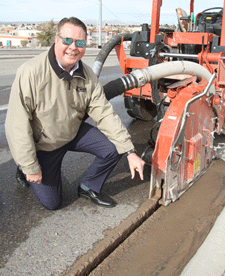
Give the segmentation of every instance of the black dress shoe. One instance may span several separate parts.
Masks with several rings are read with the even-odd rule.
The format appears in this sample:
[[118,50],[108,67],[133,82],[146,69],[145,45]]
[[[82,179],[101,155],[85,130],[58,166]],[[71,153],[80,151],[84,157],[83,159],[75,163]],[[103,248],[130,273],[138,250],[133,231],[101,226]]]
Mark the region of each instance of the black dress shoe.
[[91,190],[86,191],[79,187],[78,190],[78,194],[79,196],[84,198],[89,199],[94,203],[103,207],[110,208],[115,207],[117,203],[110,197],[108,196],[104,196],[97,193],[90,189]]
[[18,166],[17,168],[16,175],[16,179],[19,185],[18,186],[22,188],[28,188],[30,186],[29,183],[26,179],[26,178],[23,173],[19,168]]

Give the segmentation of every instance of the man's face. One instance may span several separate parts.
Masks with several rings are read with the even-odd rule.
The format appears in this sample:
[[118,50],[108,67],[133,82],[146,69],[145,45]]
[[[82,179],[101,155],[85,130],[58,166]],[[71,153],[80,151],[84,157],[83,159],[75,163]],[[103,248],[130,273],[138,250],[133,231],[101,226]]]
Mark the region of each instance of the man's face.
[[71,45],[64,45],[61,37],[65,37],[74,39],[75,40],[86,40],[85,32],[82,28],[78,26],[74,26],[74,25],[70,23],[65,23],[61,29],[60,34],[61,38],[57,35],[55,39],[55,54],[58,60],[64,69],[68,72],[72,71],[71,70],[78,61],[83,57],[85,53],[86,47],[82,48],[76,46],[74,40]]

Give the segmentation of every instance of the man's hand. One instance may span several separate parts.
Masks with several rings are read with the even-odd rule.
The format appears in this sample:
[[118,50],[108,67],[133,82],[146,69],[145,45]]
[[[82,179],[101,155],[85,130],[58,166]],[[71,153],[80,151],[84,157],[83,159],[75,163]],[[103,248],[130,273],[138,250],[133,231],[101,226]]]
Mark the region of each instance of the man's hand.
[[127,158],[128,160],[131,173],[131,178],[134,179],[135,175],[135,171],[137,171],[139,173],[140,177],[141,181],[142,180],[144,179],[143,175],[143,171],[145,163],[141,158],[136,155],[136,153],[132,153],[127,156]]
[[42,180],[42,171],[39,171],[38,173],[30,175],[26,175],[26,178],[28,182],[32,182],[35,183],[40,184]]

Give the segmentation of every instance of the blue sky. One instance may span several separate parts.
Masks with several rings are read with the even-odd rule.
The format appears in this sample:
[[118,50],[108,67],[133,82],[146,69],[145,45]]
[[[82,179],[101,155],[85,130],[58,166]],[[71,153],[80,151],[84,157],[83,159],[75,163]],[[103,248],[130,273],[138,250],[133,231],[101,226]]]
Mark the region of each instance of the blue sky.
[[[97,20],[99,12],[99,0],[0,0],[0,22],[21,21],[26,22],[49,21],[53,19],[55,23],[64,17],[76,16],[82,20]],[[113,20],[118,20],[122,23],[131,22],[136,22],[139,24],[146,23],[151,24],[151,16],[152,0],[102,0],[103,5],[102,10],[102,21]],[[173,0],[163,0],[161,11],[160,24],[176,24],[177,20],[175,12],[175,9],[179,7],[185,9],[189,14],[189,1]],[[195,0],[194,8],[195,10],[195,14],[205,9],[213,7],[223,7],[223,0],[216,0],[212,1],[208,0]]]

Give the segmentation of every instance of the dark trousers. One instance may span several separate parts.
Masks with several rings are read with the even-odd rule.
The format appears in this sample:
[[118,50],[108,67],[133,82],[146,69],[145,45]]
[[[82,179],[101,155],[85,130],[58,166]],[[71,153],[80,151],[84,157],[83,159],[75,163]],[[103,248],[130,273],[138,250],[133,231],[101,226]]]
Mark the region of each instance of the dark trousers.
[[46,209],[58,209],[62,202],[62,191],[61,168],[63,158],[67,151],[87,152],[96,156],[86,175],[84,177],[81,182],[86,186],[96,192],[99,193],[105,181],[116,165],[121,157],[118,153],[114,144],[108,140],[106,136],[96,128],[85,122],[84,121],[81,125],[77,135],[71,142],[60,148],[51,152],[41,151],[37,152],[37,157],[42,170],[42,184],[30,183],[30,185],[36,197]]

